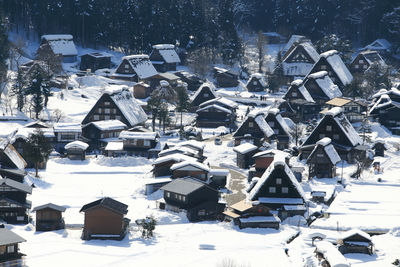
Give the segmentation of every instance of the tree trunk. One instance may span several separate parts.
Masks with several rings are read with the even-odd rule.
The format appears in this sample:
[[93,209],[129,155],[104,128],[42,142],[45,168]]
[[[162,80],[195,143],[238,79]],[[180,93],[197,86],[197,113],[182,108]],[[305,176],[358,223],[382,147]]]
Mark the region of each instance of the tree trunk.
[[181,116],[180,127],[182,130],[183,126],[183,111],[181,111]]
[[39,177],[38,173],[39,163],[37,162],[35,162],[35,169],[36,173],[35,177],[39,178],[37,177]]

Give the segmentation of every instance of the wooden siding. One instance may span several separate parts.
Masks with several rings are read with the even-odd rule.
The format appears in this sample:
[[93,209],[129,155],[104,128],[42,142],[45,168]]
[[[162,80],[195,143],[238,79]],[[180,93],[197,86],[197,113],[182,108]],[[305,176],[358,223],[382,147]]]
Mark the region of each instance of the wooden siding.
[[100,207],[95,207],[85,212],[84,232],[88,234],[108,234],[119,235],[123,230],[123,215],[114,212],[108,209]]

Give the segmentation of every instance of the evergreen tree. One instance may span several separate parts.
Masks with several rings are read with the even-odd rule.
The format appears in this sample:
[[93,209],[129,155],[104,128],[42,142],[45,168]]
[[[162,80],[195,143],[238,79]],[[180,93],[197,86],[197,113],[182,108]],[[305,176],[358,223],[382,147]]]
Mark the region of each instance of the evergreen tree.
[[35,166],[36,176],[38,178],[38,174],[39,164],[44,163],[47,161],[50,154],[52,150],[52,146],[51,145],[46,139],[43,133],[40,129],[38,129],[29,137],[24,145],[24,156],[26,157],[27,161],[33,162]]
[[335,34],[331,34],[325,36],[321,39],[316,42],[316,47],[319,53],[322,53],[331,50],[337,50],[345,63],[349,64],[351,60],[351,56],[353,52],[351,43],[349,40],[343,39],[339,37]]
[[47,104],[47,102],[43,103],[43,97],[44,95],[47,100],[50,94],[49,83],[45,76],[41,71],[37,70],[32,74],[29,84],[26,91],[25,92],[26,95],[31,95],[32,97],[31,101],[32,101],[33,106],[35,114],[35,118],[38,119],[40,113],[43,109],[44,108],[44,104]]
[[259,73],[263,73],[263,70],[262,70],[264,63],[264,59],[265,53],[264,48],[267,42],[265,37],[261,31],[259,31],[257,37],[257,43],[256,43],[258,54],[258,71]]
[[176,88],[177,97],[176,108],[177,111],[180,112],[181,130],[183,127],[183,122],[182,124],[183,118],[183,112],[188,110],[190,106],[190,101],[187,90],[187,84],[185,83],[180,83]]
[[153,91],[149,99],[146,107],[148,110],[152,115],[152,126],[153,132],[155,131],[156,121],[156,119],[158,116],[161,104],[161,100],[154,91]]
[[23,71],[20,69],[18,69],[17,74],[17,76],[11,88],[11,90],[10,95],[17,98],[17,109],[21,112],[23,108],[25,103],[24,99],[26,88],[27,90],[25,78],[23,76]]
[[8,40],[8,36],[6,32],[6,28],[1,16],[2,15],[0,12],[0,98],[5,86],[7,79],[7,73],[8,69],[7,60],[9,56],[10,45]]
[[154,231],[157,224],[157,220],[152,216],[146,216],[146,218],[144,219],[140,219],[135,221],[137,225],[141,227],[142,229],[142,237],[144,238],[148,238],[153,237],[153,231]]

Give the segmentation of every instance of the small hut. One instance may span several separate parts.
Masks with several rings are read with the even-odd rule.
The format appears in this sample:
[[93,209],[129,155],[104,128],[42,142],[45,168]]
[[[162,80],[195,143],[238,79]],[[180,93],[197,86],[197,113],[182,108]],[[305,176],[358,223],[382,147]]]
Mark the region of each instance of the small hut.
[[65,149],[67,153],[67,157],[71,160],[85,160],[86,153],[86,149],[87,149],[89,145],[81,141],[73,141],[75,142],[71,142],[65,145]]
[[[15,266],[23,266],[14,261],[17,260],[21,258],[21,257],[25,255],[19,252],[18,244],[26,241],[25,239],[4,227],[4,225],[0,225],[0,265],[3,266]],[[15,264],[11,264],[10,260],[11,261]],[[8,261],[10,265],[7,264]]]
[[110,68],[111,64],[111,55],[110,55],[106,53],[92,52],[94,53],[88,53],[81,56],[80,70],[86,71],[86,70],[90,69],[91,73],[99,69]]
[[385,150],[387,150],[387,146],[384,141],[385,140],[379,139],[377,139],[373,145],[372,148],[374,151],[376,156],[384,157]]
[[249,143],[245,143],[240,145],[233,148],[234,152],[238,153],[237,154],[237,165],[239,168],[248,169],[254,162],[253,156],[258,150],[257,146],[254,145]]
[[258,73],[255,73],[251,75],[246,85],[247,90],[250,92],[260,92],[265,91],[266,87],[267,89],[267,84],[262,74]]
[[62,214],[66,209],[65,207],[56,205],[52,203],[48,203],[34,208],[31,212],[36,212],[36,231],[50,231],[64,229],[65,227],[65,223]]
[[369,234],[361,230],[357,229],[353,229],[343,233],[342,238],[338,241],[339,245],[340,243],[339,250],[342,254],[351,253],[359,253],[370,254],[370,255],[374,253],[374,247],[371,238]]
[[336,176],[336,164],[341,160],[339,155],[331,143],[331,138],[326,137],[318,141],[314,149],[311,153],[307,160],[307,164],[309,165],[309,177],[313,177],[315,176],[319,178],[331,178]]

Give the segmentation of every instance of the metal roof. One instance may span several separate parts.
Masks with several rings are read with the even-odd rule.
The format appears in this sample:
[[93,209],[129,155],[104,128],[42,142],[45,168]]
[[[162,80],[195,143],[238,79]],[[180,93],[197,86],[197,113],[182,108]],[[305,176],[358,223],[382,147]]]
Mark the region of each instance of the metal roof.
[[52,203],[48,203],[40,206],[38,206],[32,209],[32,212],[45,209],[47,208],[59,211],[61,212],[65,212],[66,208],[62,206],[57,205]]
[[198,180],[188,177],[186,178],[179,178],[174,180],[161,188],[162,190],[176,193],[184,195],[187,195],[203,187],[208,187],[213,190],[214,190],[206,184]]
[[26,242],[26,240],[20,236],[9,230],[5,228],[0,228],[0,246],[12,244],[24,242]]
[[127,205],[108,197],[104,197],[106,198],[103,198],[87,204],[82,207],[80,211],[81,212],[85,212],[90,209],[95,207],[100,206],[107,208],[117,213],[122,214],[127,214],[128,210],[128,206]]

